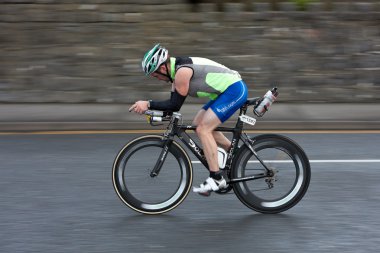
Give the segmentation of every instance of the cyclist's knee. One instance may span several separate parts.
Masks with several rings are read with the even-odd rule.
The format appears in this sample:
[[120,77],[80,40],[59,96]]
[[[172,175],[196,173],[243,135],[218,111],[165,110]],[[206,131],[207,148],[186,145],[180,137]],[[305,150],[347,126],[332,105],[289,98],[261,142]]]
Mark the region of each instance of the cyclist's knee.
[[213,129],[214,128],[212,128],[206,124],[203,124],[201,121],[196,128],[196,133],[199,135],[197,136],[212,135]]
[[202,126],[199,124],[197,124],[197,126],[195,130],[196,133],[199,137],[201,135],[202,131]]

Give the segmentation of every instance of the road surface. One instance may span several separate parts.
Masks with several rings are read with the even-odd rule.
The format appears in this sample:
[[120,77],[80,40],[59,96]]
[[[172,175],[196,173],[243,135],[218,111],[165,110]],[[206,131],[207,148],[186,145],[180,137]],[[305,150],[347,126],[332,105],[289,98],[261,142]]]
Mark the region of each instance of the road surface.
[[[246,207],[232,194],[222,196],[214,194],[207,198],[191,193],[179,207],[169,213],[158,216],[147,216],[136,213],[123,204],[114,192],[111,177],[112,163],[119,149],[129,140],[142,134],[26,134],[0,135],[0,252],[164,252],[346,252],[375,252],[379,250],[380,234],[380,149],[380,133],[315,133],[283,134],[299,142],[311,159],[312,177],[309,190],[299,204],[282,214],[266,215],[256,213]],[[194,163],[195,184],[202,182],[207,174],[200,164]]]

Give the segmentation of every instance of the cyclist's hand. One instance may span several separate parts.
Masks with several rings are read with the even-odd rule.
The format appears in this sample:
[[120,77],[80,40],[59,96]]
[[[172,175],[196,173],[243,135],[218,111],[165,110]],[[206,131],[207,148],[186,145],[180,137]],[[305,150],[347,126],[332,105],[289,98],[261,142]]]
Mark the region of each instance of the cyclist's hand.
[[148,110],[148,101],[140,101],[142,100],[135,102],[136,103],[132,105],[129,109],[130,112],[133,111],[137,113],[142,114],[147,110]]

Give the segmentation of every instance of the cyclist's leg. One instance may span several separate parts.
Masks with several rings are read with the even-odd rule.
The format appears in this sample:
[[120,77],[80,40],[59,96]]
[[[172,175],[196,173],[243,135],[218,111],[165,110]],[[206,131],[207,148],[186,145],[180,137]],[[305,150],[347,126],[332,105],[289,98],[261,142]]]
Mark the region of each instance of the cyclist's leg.
[[225,180],[219,171],[216,142],[213,133],[215,128],[232,116],[235,111],[240,108],[247,98],[247,89],[245,83],[240,81],[232,85],[215,100],[208,103],[202,108],[206,110],[197,126],[196,131],[202,143],[205,156],[209,166],[210,173],[210,177],[206,179],[205,183],[201,184],[199,188],[194,188],[194,191],[206,196],[210,195],[211,191],[216,191],[225,188],[227,185]]
[[[212,131],[214,132],[212,133],[215,140],[218,145],[227,151],[228,151],[231,145],[231,141],[221,132],[216,131]],[[196,115],[193,120],[192,125],[197,126],[199,125],[199,122],[201,122],[208,108],[205,108],[207,104],[196,114]]]
[[[247,99],[248,94],[246,85],[243,81],[239,81],[234,83],[215,100],[206,104],[202,109],[207,109],[207,111],[211,109],[216,117],[219,118],[220,122],[223,123],[228,119],[244,104]],[[231,143],[221,132],[214,132],[213,136],[217,143],[221,146],[227,151],[230,149]]]
[[209,167],[210,171],[214,172],[218,172],[219,170],[218,162],[217,157],[217,144],[213,135],[213,131],[217,126],[221,124],[221,122],[217,115],[216,115],[210,107],[204,114],[196,129],[197,134],[202,144],[203,150],[207,160]]
[[227,187],[227,183],[223,176],[219,171],[218,159],[217,152],[217,145],[215,140],[213,134],[214,129],[222,122],[210,107],[204,114],[196,129],[198,136],[201,141],[206,159],[209,166],[210,175],[203,184],[198,187],[194,187],[193,191],[205,196],[209,196],[212,191],[217,191],[223,189]]
[[206,111],[206,110],[202,108],[202,109],[198,111],[198,112],[194,118],[192,122],[193,127],[194,126],[197,126],[202,119]]
[[221,132],[217,131],[213,131],[213,136],[215,140],[221,148],[222,147],[224,150],[228,151],[230,149],[231,145],[231,141]]

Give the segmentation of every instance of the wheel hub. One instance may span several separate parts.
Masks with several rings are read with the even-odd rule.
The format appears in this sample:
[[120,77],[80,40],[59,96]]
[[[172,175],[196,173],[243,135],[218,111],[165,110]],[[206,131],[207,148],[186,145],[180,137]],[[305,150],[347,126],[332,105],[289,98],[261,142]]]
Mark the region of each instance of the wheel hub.
[[274,182],[278,181],[277,180],[276,174],[278,173],[278,170],[274,170],[273,168],[269,168],[268,176],[265,180],[265,181],[267,184],[269,189],[272,189],[274,186]]

